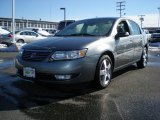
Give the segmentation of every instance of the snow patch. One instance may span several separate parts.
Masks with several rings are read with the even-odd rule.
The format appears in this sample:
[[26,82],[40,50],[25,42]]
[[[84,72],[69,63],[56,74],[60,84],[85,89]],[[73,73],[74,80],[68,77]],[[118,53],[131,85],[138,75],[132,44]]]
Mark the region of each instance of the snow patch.
[[13,43],[12,45],[8,46],[4,44],[0,44],[0,52],[18,52],[22,46],[26,44],[27,43]]

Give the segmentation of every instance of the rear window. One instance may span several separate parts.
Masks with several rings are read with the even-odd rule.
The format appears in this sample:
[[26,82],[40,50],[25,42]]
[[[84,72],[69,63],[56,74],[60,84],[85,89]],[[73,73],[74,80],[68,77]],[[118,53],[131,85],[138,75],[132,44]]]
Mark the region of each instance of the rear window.
[[137,35],[141,34],[141,31],[139,25],[133,21],[129,20],[129,22],[131,25],[132,33],[133,35]]

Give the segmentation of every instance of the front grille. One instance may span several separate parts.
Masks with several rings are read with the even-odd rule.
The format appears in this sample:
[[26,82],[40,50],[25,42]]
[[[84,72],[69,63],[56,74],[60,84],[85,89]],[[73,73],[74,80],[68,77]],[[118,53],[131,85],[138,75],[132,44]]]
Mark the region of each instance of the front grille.
[[22,59],[26,61],[32,61],[39,62],[45,60],[51,53],[51,51],[44,51],[40,50],[42,51],[36,50],[24,50],[22,55]]

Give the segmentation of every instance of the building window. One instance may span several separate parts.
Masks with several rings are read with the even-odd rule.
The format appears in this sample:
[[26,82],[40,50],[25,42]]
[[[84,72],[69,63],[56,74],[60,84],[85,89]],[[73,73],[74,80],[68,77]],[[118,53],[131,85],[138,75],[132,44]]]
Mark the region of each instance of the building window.
[[2,21],[0,21],[0,26],[3,26]]
[[4,21],[4,26],[7,27],[7,21]]
[[38,24],[39,29],[41,26],[41,24]]

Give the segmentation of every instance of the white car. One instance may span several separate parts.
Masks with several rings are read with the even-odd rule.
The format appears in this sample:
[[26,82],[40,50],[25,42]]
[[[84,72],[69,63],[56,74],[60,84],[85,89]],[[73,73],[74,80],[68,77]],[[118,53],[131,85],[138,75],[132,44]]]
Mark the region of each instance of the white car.
[[8,34],[11,32],[9,31],[3,27],[1,25],[0,28],[0,33],[1,35]]
[[151,39],[151,35],[147,29],[143,29],[144,32],[148,41],[152,40]]
[[43,39],[47,38],[33,31],[25,30],[26,31],[21,31],[16,33],[15,36],[15,38],[16,42],[21,43],[28,43],[33,41],[36,40]]

